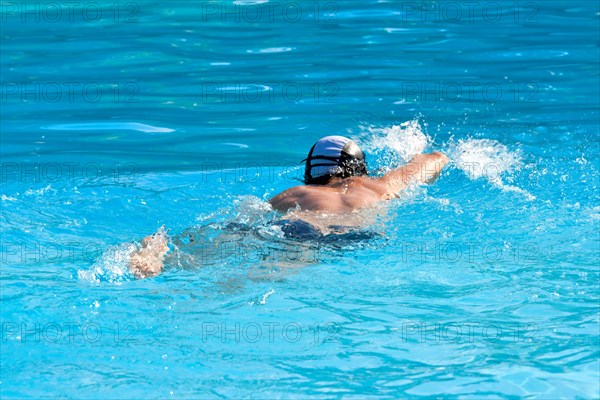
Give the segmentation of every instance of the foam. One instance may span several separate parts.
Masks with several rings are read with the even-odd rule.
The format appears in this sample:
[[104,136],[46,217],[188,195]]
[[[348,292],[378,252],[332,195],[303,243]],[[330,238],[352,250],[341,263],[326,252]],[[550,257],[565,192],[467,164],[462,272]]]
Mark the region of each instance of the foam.
[[410,120],[397,125],[393,125],[390,127],[377,128],[379,127],[368,127],[364,128],[371,134],[371,141],[366,145],[374,150],[389,149],[393,150],[402,162],[408,162],[414,155],[422,153],[432,142],[431,138],[423,132],[422,128],[418,120]]
[[521,169],[523,165],[521,153],[517,150],[511,151],[504,145],[496,140],[486,139],[471,139],[451,141],[448,146],[447,153],[457,168],[464,172],[471,180],[486,179],[488,182],[506,192],[514,192],[523,195],[529,200],[533,200],[536,198],[525,190],[513,185],[509,185],[504,182],[504,178]]
[[135,279],[128,266],[132,253],[137,250],[137,246],[132,243],[124,243],[107,249],[97,261],[93,264],[89,270],[78,270],[78,279],[82,281],[93,282],[109,282],[113,283],[126,281]]
[[[485,179],[494,186],[506,192],[513,192],[522,195],[528,200],[534,200],[535,196],[523,189],[507,183],[513,174],[521,169],[523,165],[522,157],[519,150],[509,150],[507,146],[495,140],[470,138],[456,141],[452,140],[445,146],[445,152],[454,163],[455,167],[464,172],[470,180]],[[361,143],[366,150],[375,155],[375,160],[369,160],[369,164],[378,167],[376,174],[385,174],[392,169],[410,161],[413,156],[427,151],[433,143],[433,139],[424,132],[418,119],[412,119],[399,124],[386,127],[362,126],[363,136]]]
[[257,224],[263,222],[267,216],[274,212],[271,206],[268,202],[251,195],[246,195],[244,196],[240,196],[233,200],[234,209],[237,214],[235,220],[238,222],[251,225]]

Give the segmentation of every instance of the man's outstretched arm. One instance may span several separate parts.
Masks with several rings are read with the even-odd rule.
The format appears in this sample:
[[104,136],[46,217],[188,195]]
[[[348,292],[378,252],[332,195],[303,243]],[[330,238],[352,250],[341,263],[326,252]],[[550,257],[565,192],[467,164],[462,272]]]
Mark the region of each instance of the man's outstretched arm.
[[416,155],[411,159],[409,163],[401,167],[390,172],[378,180],[385,186],[387,193],[394,195],[407,188],[410,184],[415,182],[420,183],[431,183],[438,178],[443,168],[449,161],[447,156],[440,152],[436,152],[429,154],[422,154]]

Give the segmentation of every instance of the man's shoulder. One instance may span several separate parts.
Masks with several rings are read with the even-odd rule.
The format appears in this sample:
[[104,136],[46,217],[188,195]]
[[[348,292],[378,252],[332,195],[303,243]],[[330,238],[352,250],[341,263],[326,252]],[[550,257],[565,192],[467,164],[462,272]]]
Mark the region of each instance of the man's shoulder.
[[385,186],[382,181],[379,177],[365,176],[361,176],[359,177],[355,177],[351,178],[351,183],[350,188],[362,191],[368,191],[375,192],[376,194],[380,194],[385,190]]
[[323,185],[300,185],[289,188],[274,197],[278,200],[310,196],[338,196],[342,197],[351,194],[369,191],[377,193],[385,190],[380,179],[375,177],[362,176],[360,177],[353,177],[342,179]]
[[302,186],[298,185],[300,186],[295,186],[287,189],[270,199],[271,204],[280,203],[290,201],[303,195],[308,192],[307,190],[307,186]]
[[280,194],[285,195],[283,194],[287,195],[287,196],[300,194],[308,192],[312,190],[311,188],[313,188],[311,186],[299,185],[287,189]]

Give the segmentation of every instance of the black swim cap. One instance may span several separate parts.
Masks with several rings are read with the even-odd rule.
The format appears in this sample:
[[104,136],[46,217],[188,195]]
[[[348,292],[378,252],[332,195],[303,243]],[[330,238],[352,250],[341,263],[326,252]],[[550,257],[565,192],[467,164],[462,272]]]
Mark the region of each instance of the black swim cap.
[[365,155],[355,142],[347,138],[340,136],[327,136],[316,142],[311,148],[307,158],[302,161],[306,161],[304,180],[305,184],[326,184],[333,177],[348,178],[346,177],[367,175]]

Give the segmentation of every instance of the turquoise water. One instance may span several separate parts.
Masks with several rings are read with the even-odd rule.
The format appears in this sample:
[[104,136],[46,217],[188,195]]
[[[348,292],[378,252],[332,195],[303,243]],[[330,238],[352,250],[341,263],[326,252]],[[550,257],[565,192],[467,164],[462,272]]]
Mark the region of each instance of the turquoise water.
[[[594,1],[527,2],[409,2],[345,1],[323,2],[93,2],[68,7],[55,2],[1,2],[2,229],[0,395],[7,398],[415,398],[419,397],[587,399],[599,397],[599,87],[599,5]],[[418,188],[370,212],[376,218],[366,228],[372,237],[354,240],[296,241],[281,237],[265,199],[298,183],[307,150],[319,137],[336,133],[354,138],[365,150],[372,174],[382,174],[417,151],[444,150],[453,161],[434,185]],[[166,271],[155,279],[135,280],[125,268],[132,246],[164,224],[182,257],[170,260]],[[237,231],[225,228],[233,220],[249,228]]]

